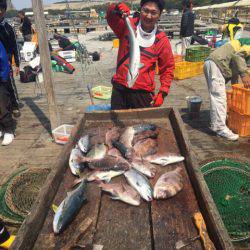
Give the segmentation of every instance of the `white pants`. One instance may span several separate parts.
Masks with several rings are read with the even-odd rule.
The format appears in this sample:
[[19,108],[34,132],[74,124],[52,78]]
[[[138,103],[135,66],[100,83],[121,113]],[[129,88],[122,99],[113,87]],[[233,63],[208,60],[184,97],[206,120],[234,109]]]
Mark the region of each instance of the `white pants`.
[[206,60],[204,66],[204,73],[206,78],[210,99],[210,110],[211,128],[212,130],[217,131],[225,129],[226,127],[227,106],[226,91],[225,80],[220,70],[214,62],[210,60]]
[[182,39],[181,37],[182,47],[182,56],[185,56],[186,52],[186,50],[191,44],[191,38],[193,37],[183,37]]

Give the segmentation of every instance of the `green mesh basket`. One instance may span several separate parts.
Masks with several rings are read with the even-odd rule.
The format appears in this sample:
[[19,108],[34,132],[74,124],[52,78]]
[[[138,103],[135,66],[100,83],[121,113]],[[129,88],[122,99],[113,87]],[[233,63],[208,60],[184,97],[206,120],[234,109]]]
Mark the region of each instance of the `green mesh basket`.
[[230,159],[223,159],[221,160],[213,161],[202,166],[201,169],[205,180],[210,190],[212,196],[222,219],[227,229],[232,241],[249,241],[250,235],[250,165],[246,163],[241,163],[234,161]]
[[194,62],[204,61],[209,55],[211,50],[212,49],[208,47],[198,46],[196,47],[191,47],[186,49],[185,61]]

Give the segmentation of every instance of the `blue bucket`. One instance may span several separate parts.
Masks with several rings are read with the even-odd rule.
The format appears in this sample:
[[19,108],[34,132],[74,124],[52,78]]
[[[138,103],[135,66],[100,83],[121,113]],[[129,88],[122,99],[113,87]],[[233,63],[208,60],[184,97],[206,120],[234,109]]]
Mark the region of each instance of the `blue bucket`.
[[111,104],[106,104],[102,105],[91,105],[86,108],[86,112],[102,111],[110,111],[111,109]]

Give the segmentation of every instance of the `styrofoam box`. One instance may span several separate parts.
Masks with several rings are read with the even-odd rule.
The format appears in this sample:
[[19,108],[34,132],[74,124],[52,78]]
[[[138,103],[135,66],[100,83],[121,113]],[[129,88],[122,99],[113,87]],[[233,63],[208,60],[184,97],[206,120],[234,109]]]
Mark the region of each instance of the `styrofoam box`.
[[64,124],[54,129],[52,132],[53,137],[56,143],[61,144],[65,144],[67,143],[73,127],[75,126],[72,125]]
[[72,63],[70,62],[75,62],[76,60],[76,51],[72,50],[68,50],[70,51],[60,51],[58,52],[59,56],[63,57],[67,62]]

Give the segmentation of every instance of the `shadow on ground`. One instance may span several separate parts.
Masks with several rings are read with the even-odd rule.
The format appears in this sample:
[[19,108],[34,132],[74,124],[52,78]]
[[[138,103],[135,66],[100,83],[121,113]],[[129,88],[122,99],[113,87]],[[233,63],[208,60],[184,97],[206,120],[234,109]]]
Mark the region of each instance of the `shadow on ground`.
[[26,97],[21,100],[25,101],[26,105],[29,106],[32,111],[36,116],[40,122],[42,126],[46,129],[49,134],[52,135],[51,130],[51,126],[49,118],[45,115],[45,114],[34,101],[33,98],[27,97]]
[[209,127],[210,123],[210,114],[209,110],[201,110],[198,117],[193,117],[188,113],[188,109],[184,108],[180,110],[181,112],[181,116],[184,123],[185,123],[194,129],[198,130],[206,134],[212,136],[216,134],[212,131],[211,131]]

